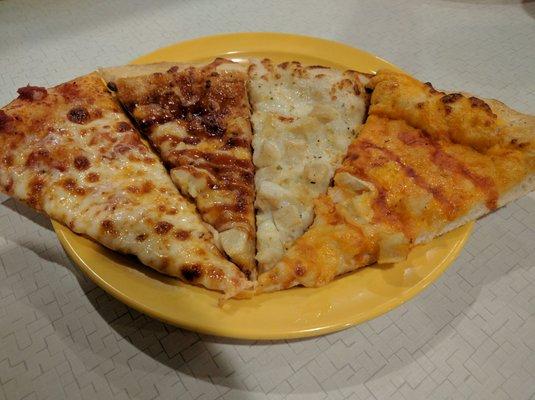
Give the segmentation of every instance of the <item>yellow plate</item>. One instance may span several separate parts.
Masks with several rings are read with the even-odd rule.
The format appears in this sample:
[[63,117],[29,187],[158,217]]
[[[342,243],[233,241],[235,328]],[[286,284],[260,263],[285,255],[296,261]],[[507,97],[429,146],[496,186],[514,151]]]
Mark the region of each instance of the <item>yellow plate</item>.
[[[222,309],[217,306],[218,293],[187,285],[140,265],[134,258],[122,256],[74,233],[55,221],[53,225],[64,248],[77,265],[95,282],[109,293],[130,306],[153,317],[184,328],[213,335],[252,339],[284,339],[319,335],[343,329],[385,313],[411,298],[440,276],[458,254],[471,231],[473,224],[464,226],[412,251],[407,261],[390,265],[368,267],[340,278],[324,287],[315,289],[298,288],[276,293],[264,294],[248,300],[229,300]],[[200,38],[161,49],[137,59],[134,63],[169,61],[191,62],[204,61],[220,56],[239,60],[250,57],[268,57],[277,61],[297,60],[307,64],[320,64],[335,67],[356,69],[363,72],[374,72],[380,68],[399,69],[376,56],[339,43],[308,37],[275,33],[241,33]]]

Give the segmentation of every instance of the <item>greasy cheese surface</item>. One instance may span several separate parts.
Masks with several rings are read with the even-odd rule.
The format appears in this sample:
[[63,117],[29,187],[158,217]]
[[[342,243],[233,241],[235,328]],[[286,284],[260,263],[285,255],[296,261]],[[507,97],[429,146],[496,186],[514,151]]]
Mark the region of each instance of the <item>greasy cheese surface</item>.
[[[121,67],[123,78],[114,79],[112,68],[110,76],[103,75],[112,80],[120,100],[137,122],[170,170],[171,178],[183,194],[193,198],[202,217],[219,233],[218,237],[222,248],[237,265],[253,280],[257,275],[254,259],[255,243],[254,192],[254,167],[252,163],[250,113],[246,87],[247,67],[222,59],[218,59],[212,63],[202,66],[191,66],[179,65],[169,68],[169,64],[163,64],[163,71],[139,76],[128,76],[128,66]],[[137,75],[140,67],[131,65],[132,75]],[[157,69],[158,63],[151,69]]]
[[314,220],[313,200],[326,191],[336,169],[340,164],[349,144],[355,135],[355,131],[364,120],[366,94],[363,83],[367,78],[352,71],[342,72],[319,66],[305,67],[296,62],[275,65],[269,60],[253,61],[250,67],[249,95],[253,109],[252,122],[254,130],[253,143],[253,161],[256,167],[255,183],[256,187],[257,228],[257,259],[260,271],[269,270],[280,260],[284,253]]
[[[370,114],[357,139],[352,142],[342,166],[336,171],[333,187],[315,203],[316,218],[313,225],[295,244],[276,267],[259,277],[258,288],[259,292],[278,290],[301,284],[307,286],[320,286],[332,280],[335,276],[375,262],[387,263],[403,260],[415,244],[425,242],[470,220],[481,216],[535,188],[535,167],[532,150],[535,142],[535,123],[533,117],[517,113],[499,104],[461,95],[452,96],[442,93],[437,106],[437,91],[411,78],[396,74],[380,74],[370,81],[375,90],[372,95]],[[470,129],[467,121],[488,131],[479,135]],[[416,100],[405,95],[412,92],[420,93]]]
[[159,271],[208,288],[223,291],[231,295],[249,286],[243,274],[222,256],[214,244],[211,234],[202,223],[195,210],[178,192],[158,159],[146,146],[108,91],[98,74],[90,74],[50,89],[28,87],[19,89],[20,96],[0,111],[0,186],[2,191],[59,221],[78,233],[86,235],[114,250],[137,256],[143,263]]

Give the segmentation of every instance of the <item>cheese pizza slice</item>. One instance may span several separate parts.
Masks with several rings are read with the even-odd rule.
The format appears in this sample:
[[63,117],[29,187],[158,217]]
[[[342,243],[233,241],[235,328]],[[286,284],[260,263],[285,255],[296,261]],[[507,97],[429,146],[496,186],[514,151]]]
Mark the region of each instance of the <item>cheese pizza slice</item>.
[[315,202],[316,218],[310,229],[298,240],[277,266],[259,277],[258,292],[278,290],[298,285],[314,287],[328,283],[336,276],[376,262],[389,263],[403,260],[414,245],[426,242],[471,220],[476,219],[535,189],[535,117],[519,113],[494,100],[484,100],[462,93],[443,93],[406,75],[390,72],[381,72],[368,84],[373,90],[368,118],[358,137],[351,144],[343,164],[336,172],[333,187]]
[[340,164],[357,129],[363,122],[368,97],[363,86],[368,77],[353,71],[341,71],[320,66],[304,66],[297,62],[287,62],[277,65],[267,59],[252,62],[249,71],[250,75],[249,90],[252,107],[253,143],[253,161],[257,169],[255,177],[257,218],[257,261],[261,272],[267,271],[279,262],[283,255],[311,224],[314,218],[314,199],[326,192],[336,169]]
[[128,112],[132,115],[138,125],[169,168],[172,180],[183,194],[193,199],[203,219],[214,228],[220,246],[251,280],[256,278],[255,251],[254,181],[254,167],[252,162],[250,112],[246,87],[247,67],[224,59],[217,59],[210,64],[200,65],[172,64],[168,63],[102,69],[101,73]]
[[184,281],[224,292],[229,297],[252,285],[241,272],[220,253],[213,241],[212,235],[196,213],[195,207],[179,194],[159,160],[144,143],[108,90],[99,75],[94,73],[49,89],[29,86],[18,89],[19,97],[0,110],[0,189],[7,194],[46,214],[78,233],[89,237],[111,249],[136,256],[145,264],[165,274],[178,277]]

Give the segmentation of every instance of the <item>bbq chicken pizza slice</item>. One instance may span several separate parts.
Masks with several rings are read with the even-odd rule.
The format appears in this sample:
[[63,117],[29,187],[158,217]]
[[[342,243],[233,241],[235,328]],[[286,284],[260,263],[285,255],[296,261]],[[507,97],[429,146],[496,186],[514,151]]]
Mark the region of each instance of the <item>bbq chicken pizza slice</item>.
[[7,194],[46,214],[75,232],[86,236],[113,250],[137,256],[143,263],[161,272],[210,289],[221,291],[230,297],[252,285],[239,270],[222,255],[214,243],[212,235],[196,213],[195,207],[179,194],[160,161],[141,140],[139,135],[107,89],[99,74],[93,73],[49,89],[27,86],[18,90],[19,97],[0,110],[0,189]]
[[445,93],[403,74],[381,71],[368,85],[373,90],[368,118],[358,137],[352,143],[342,165],[335,174],[333,187],[315,202],[316,218],[312,226],[290,249],[281,261],[271,270],[259,276],[258,291],[263,292],[283,289],[298,285],[313,287],[326,284],[336,276],[376,262],[389,263],[404,260],[413,246],[430,241],[435,237],[495,210],[535,189],[535,117],[519,113],[494,100],[484,100],[461,93]]
[[255,246],[254,183],[254,167],[252,161],[250,113],[246,84],[248,67],[223,59],[217,59],[210,64],[194,65],[166,63],[103,69],[101,73],[125,108],[131,115],[169,169],[172,180],[183,194],[193,199],[203,219],[214,228],[216,239],[229,258],[238,265],[248,278],[256,279]]

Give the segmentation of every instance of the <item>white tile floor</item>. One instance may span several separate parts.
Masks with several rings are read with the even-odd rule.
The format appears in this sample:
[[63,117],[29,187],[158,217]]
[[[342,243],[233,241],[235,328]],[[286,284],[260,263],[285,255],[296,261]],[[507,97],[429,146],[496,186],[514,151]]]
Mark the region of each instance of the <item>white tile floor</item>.
[[[167,326],[127,308],[85,279],[65,256],[47,220],[11,200],[4,200],[0,212],[0,399],[114,398],[247,399],[251,398],[356,399],[531,399],[535,394],[535,200],[528,196],[478,223],[475,231],[461,256],[435,284],[410,302],[377,319],[336,334],[309,340],[272,343],[251,343],[207,337]],[[55,1],[0,1],[0,104],[10,101],[18,87],[28,84],[50,85],[84,73],[99,65],[120,64],[158,47],[196,36],[235,31],[280,31],[307,34],[341,41],[384,57],[425,81],[432,80],[437,88],[459,88],[488,97],[496,97],[522,111],[535,113],[535,3],[493,0],[357,1],[230,1],[180,0],[89,2],[59,0]]]

